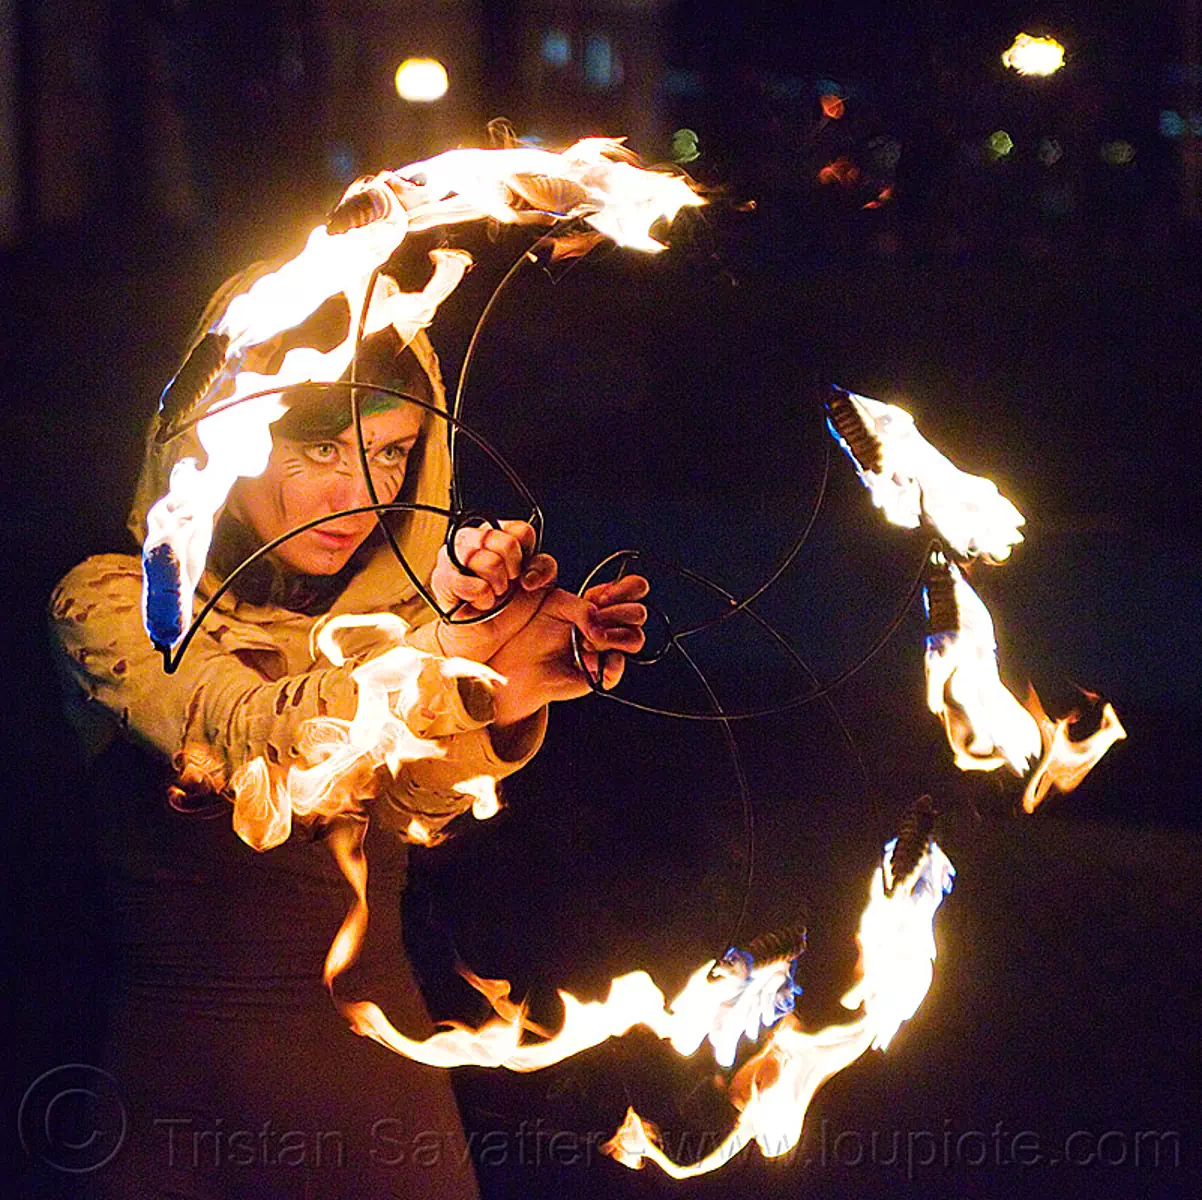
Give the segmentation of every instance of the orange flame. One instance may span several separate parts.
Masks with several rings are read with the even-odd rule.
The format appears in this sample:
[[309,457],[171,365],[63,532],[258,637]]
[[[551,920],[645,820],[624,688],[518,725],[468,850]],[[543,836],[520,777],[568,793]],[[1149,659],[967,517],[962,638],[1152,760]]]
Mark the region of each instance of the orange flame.
[[[230,780],[234,798],[234,826],[241,839],[260,851],[281,843],[290,835],[293,817],[303,820],[365,813],[364,803],[376,795],[375,773],[383,766],[394,778],[404,763],[445,754],[438,742],[419,738],[405,722],[420,704],[423,690],[430,695],[455,686],[458,678],[473,678],[494,686],[504,679],[488,667],[461,658],[443,659],[402,644],[406,625],[392,614],[340,615],[323,624],[316,638],[316,649],[337,666],[345,661],[337,636],[344,629],[365,627],[374,632],[383,651],[350,673],[359,693],[353,719],[313,718],[301,725],[296,752],[300,761],[287,767],[270,765],[260,756],[241,767]],[[482,812],[488,807],[488,786],[482,776],[464,783],[464,794],[475,796]],[[431,841],[421,822],[410,829],[414,841]]]
[[954,564],[946,564],[954,584],[954,599],[959,619],[959,630],[928,636],[925,657],[928,708],[941,718],[959,769],[990,771],[1007,764],[1016,774],[1024,775],[1040,751],[1040,732],[1034,719],[1002,682],[999,674],[993,623],[987,608]]
[[628,1167],[639,1168],[648,1160],[677,1180],[701,1175],[725,1165],[753,1140],[766,1158],[784,1156],[799,1142],[808,1106],[821,1085],[873,1047],[884,1051],[902,1023],[912,1017],[924,999],[932,980],[935,951],[932,924],[936,909],[951,885],[954,869],[938,846],[932,842],[914,872],[887,896],[885,889],[885,869],[877,868],[870,885],[870,898],[859,925],[860,979],[842,1000],[846,1007],[862,1009],[862,1015],[853,1023],[806,1034],[794,1013],[783,1017],[761,1049],[735,1074],[730,1087],[731,1100],[742,1111],[731,1133],[713,1152],[694,1164],[682,1165],[673,1162],[657,1144],[653,1128],[630,1109],[623,1124],[603,1150]]
[[[605,1001],[582,1002],[570,993],[558,991],[565,1012],[559,1030],[551,1034],[527,1021],[524,1010],[509,999],[510,984],[503,980],[483,980],[462,969],[462,975],[488,999],[496,1015],[478,1028],[457,1023],[423,1041],[413,1041],[395,1028],[377,1004],[362,1001],[340,1006],[355,1032],[372,1038],[398,1054],[441,1068],[468,1065],[501,1067],[522,1073],[545,1068],[642,1024],[670,1043],[679,1054],[690,1056],[704,1040],[711,1040],[717,1062],[730,1066],[740,1037],[754,1038],[777,1017],[771,1002],[780,989],[782,970],[779,959],[747,974],[724,971],[712,960],[695,971],[676,1000],[666,1006],[664,994],[645,971],[637,971],[613,979]],[[522,1041],[526,1031],[544,1038],[539,1042]]]
[[925,658],[928,706],[942,721],[959,769],[990,771],[1006,764],[1015,774],[1028,776],[1023,799],[1024,811],[1033,813],[1051,788],[1066,793],[1074,789],[1115,742],[1127,736],[1112,705],[1104,704],[1098,729],[1091,736],[1074,742],[1067,732],[1078,717],[1074,712],[1056,722],[1047,716],[1032,686],[1024,707],[999,679],[993,623],[987,608],[954,564],[944,564],[952,577],[959,629],[928,636]]
[[[169,493],[151,508],[144,550],[148,563],[162,546],[171,548],[171,577],[146,571],[143,614],[155,643],[177,645],[192,613],[193,597],[209,551],[214,520],[236,479],[262,474],[271,450],[270,425],[287,410],[278,394],[224,406],[269,388],[340,378],[355,351],[355,321],[345,341],[326,353],[300,346],[287,353],[277,373],[269,376],[242,369],[249,351],[280,332],[298,325],[332,295],[345,294],[352,314],[362,309],[373,272],[391,256],[408,232],[487,218],[509,223],[550,224],[559,219],[581,218],[598,234],[649,254],[665,248],[649,231],[658,220],[672,220],[681,208],[705,203],[684,175],[642,169],[618,139],[588,138],[559,154],[529,147],[454,150],[406,168],[355,181],[342,200],[370,196],[371,219],[333,233],[325,225],[314,228],[300,254],[235,297],[209,331],[225,345],[223,366],[196,404],[222,401],[223,407],[198,423],[197,434],[208,458],[204,468],[188,457],[173,469]],[[465,251],[441,249],[431,252],[436,271],[421,293],[405,293],[387,276],[378,277],[364,328],[368,335],[393,325],[404,345],[432,321],[440,304],[455,289],[473,260]],[[561,250],[565,256],[587,252],[593,240],[577,236]],[[176,620],[160,620],[165,599]]]
[[[1029,692],[1028,707],[1038,725],[1043,746],[1043,756],[1027,783],[1023,798],[1023,808],[1028,813],[1034,812],[1051,788],[1063,793],[1073,791],[1097,762],[1115,742],[1127,736],[1112,705],[1108,702],[1103,707],[1098,729],[1091,735],[1078,741],[1070,740],[1068,731],[1078,715],[1074,712],[1062,719],[1054,721],[1047,716],[1033,688]],[[1087,693],[1090,699],[1097,700],[1096,696]]]
[[844,395],[853,408],[864,435],[880,451],[877,465],[861,462],[843,435],[831,425],[832,432],[847,452],[875,504],[890,523],[905,528],[916,528],[926,520],[961,559],[980,557],[991,563],[1002,563],[1022,539],[1023,516],[990,479],[962,471],[921,435],[911,414],[901,407],[849,392]]

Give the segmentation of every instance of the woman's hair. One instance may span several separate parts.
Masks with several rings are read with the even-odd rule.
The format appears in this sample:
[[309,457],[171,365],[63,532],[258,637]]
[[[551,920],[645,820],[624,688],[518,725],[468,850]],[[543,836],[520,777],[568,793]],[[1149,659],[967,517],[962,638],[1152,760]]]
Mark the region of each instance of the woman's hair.
[[[428,376],[411,349],[402,345],[394,329],[389,328],[365,341],[361,346],[355,367],[355,380],[365,384],[375,384],[408,394],[428,404],[434,404],[434,393]],[[275,435],[302,441],[314,441],[335,438],[352,424],[351,390],[344,388],[298,388],[290,391],[286,398],[290,410],[273,425]],[[405,402],[392,395],[365,387],[358,395],[362,416],[370,416],[399,407]],[[350,369],[342,375],[343,380],[350,380]]]

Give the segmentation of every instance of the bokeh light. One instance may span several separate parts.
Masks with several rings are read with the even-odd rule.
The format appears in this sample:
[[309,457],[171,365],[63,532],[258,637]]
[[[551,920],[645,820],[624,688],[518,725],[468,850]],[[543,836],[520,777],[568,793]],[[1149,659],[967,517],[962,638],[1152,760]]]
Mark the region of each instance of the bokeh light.
[[1126,166],[1133,162],[1136,152],[1134,145],[1128,141],[1121,139],[1114,139],[1103,143],[1099,151],[1101,159],[1110,166]]
[[823,114],[829,119],[834,120],[842,119],[845,112],[845,104],[843,98],[834,94],[825,94],[820,97]]
[[1023,76],[1049,76],[1064,66],[1065,49],[1058,41],[1049,37],[1033,37],[1024,32],[1018,34],[1014,42],[1002,55],[1003,64]]
[[395,83],[397,93],[404,100],[415,103],[431,103],[441,98],[448,90],[448,75],[445,67],[436,59],[415,57],[404,60],[396,70]]
[[895,171],[901,158],[902,148],[900,140],[890,134],[883,134],[870,139],[867,145],[873,167],[878,171],[890,175]]
[[1038,145],[1037,155],[1041,163],[1050,167],[1060,161],[1063,156],[1063,146],[1056,137],[1042,137]]
[[671,141],[671,161],[681,164],[689,163],[698,159],[701,154],[698,135],[694,130],[687,128],[680,128],[673,133]]
[[1162,110],[1159,115],[1159,131],[1162,136],[1170,138],[1183,137],[1185,130],[1185,122],[1180,113],[1173,110]]
[[621,82],[622,75],[621,66],[609,37],[603,34],[590,34],[585,41],[583,61],[583,72],[585,83],[594,89],[607,89]]
[[541,54],[544,61],[552,67],[561,68],[569,64],[571,60],[571,41],[565,30],[553,28],[546,31],[542,40]]
[[353,149],[348,143],[339,141],[332,144],[327,148],[327,166],[333,178],[344,184],[351,182],[359,173],[357,159]]
[[992,161],[997,161],[1010,155],[1014,149],[1014,142],[1011,136],[1007,131],[999,129],[993,132],[987,140],[987,151]]
[[861,178],[861,171],[848,157],[842,156],[822,167],[817,174],[818,182],[824,185],[836,185],[846,188],[851,188],[858,184]]

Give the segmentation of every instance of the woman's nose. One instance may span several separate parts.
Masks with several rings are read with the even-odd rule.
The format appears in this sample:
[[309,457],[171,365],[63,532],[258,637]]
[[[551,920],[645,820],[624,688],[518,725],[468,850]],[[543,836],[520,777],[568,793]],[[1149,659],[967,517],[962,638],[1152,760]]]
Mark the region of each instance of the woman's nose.
[[337,474],[330,491],[330,499],[334,507],[331,511],[368,506],[372,503],[372,497],[359,465],[355,463]]

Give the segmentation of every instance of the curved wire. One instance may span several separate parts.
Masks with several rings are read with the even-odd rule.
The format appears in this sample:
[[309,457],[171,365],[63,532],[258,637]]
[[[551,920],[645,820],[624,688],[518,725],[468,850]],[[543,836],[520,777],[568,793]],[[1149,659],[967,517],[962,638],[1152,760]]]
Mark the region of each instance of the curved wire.
[[292,538],[328,522],[346,517],[371,512],[394,511],[427,512],[446,517],[455,515],[448,509],[416,502],[393,501],[388,503],[359,506],[316,517],[289,530],[266,543],[247,555],[221,582],[205,602],[174,649],[163,651],[164,672],[171,675],[177,670],[184,654],[206,618],[240,575],[256,562]]
[[[379,504],[379,498],[371,475],[363,431],[360,395],[356,374],[371,301],[381,270],[378,266],[370,277],[360,311],[350,367],[350,397],[356,445],[362,476],[372,504]],[[462,600],[445,614],[409,563],[382,513],[377,510],[377,524],[382,530],[394,557],[425,602],[446,622],[463,625],[481,623],[494,619],[507,605],[512,598],[513,590],[501,597],[489,610],[462,618],[457,616],[469,604]],[[455,545],[457,534],[469,521],[482,518],[498,529],[500,524],[492,518],[475,512],[454,514],[448,525],[445,542],[449,558],[458,571],[466,576],[476,574],[459,560]],[[455,484],[456,466],[454,441],[450,439],[449,444],[452,472],[451,505],[453,512],[458,509]],[[541,549],[542,519],[538,504],[533,503],[531,523],[536,530],[536,553]],[[455,424],[447,424],[448,432],[455,429]]]
[[722,706],[706,675],[682,646],[677,643],[676,649],[698,678],[721,725],[734,770],[740,798],[745,837],[747,866],[742,900],[730,933],[714,958],[717,963],[730,947],[734,946],[746,915],[754,882],[755,839],[754,808],[744,766],[731,723],[725,716]]
[[[573,648],[589,682],[590,689],[609,700],[648,714],[693,721],[728,721],[757,719],[781,714],[827,696],[870,663],[883,649],[903,622],[923,585],[927,556],[933,543],[926,543],[919,570],[901,605],[882,634],[865,655],[815,689],[770,706],[726,713],[720,718],[714,714],[669,709],[632,700],[605,689],[601,681],[603,663],[596,676],[585,668],[580,654],[579,631],[573,630]],[[643,560],[673,572],[712,591],[734,604],[735,598],[719,585],[695,571],[657,558],[639,550],[622,550],[609,555],[589,573],[580,589],[581,595],[603,568],[617,559],[633,562]],[[795,653],[782,634],[751,608],[743,608],[744,612],[764,630],[792,657]],[[677,634],[669,637],[670,648],[680,649]],[[653,661],[658,661],[667,652],[660,652]],[[632,661],[639,663],[638,656],[630,656]]]
[[[517,257],[493,291],[473,329],[462,363],[450,412],[456,423],[460,420],[466,386],[481,334],[501,295],[526,262],[537,262],[539,250],[558,229],[558,225],[543,234],[528,248]],[[451,495],[453,506],[459,507],[461,499],[461,492],[456,443],[457,423],[448,425],[448,445],[452,466]]]
[[[371,302],[381,270],[377,265],[370,276],[360,309],[350,367],[350,401],[355,440],[362,476],[371,503],[378,506],[379,498],[370,471],[363,429],[360,395],[356,377],[360,353],[365,334],[366,323]],[[394,556],[423,600],[442,615],[442,610],[406,558],[383,514],[376,510],[377,526],[381,529]]]
[[[515,471],[494,447],[462,422],[464,394],[480,338],[502,294],[527,262],[535,263],[563,222],[559,222],[520,254],[496,286],[477,321],[466,348],[450,413],[398,389],[359,382],[357,375],[368,315],[381,270],[375,267],[368,281],[358,318],[348,380],[267,389],[211,407],[203,415],[207,417],[239,403],[305,386],[333,390],[348,387],[359,466],[371,503],[309,520],[268,542],[246,557],[223,581],[203,605],[174,651],[163,650],[164,671],[173,674],[208,614],[246,569],[290,539],[335,519],[372,511],[394,556],[425,603],[443,620],[451,622],[465,601],[446,613],[409,563],[384,515],[396,511],[436,513],[449,519],[446,543],[451,561],[460,571],[471,574],[457,558],[454,542],[457,532],[468,522],[481,519],[497,524],[487,515],[462,510],[457,435],[461,428],[482,449],[530,506],[537,551],[541,549],[544,524],[540,506]],[[921,587],[930,546],[924,550],[922,566],[901,607],[868,653],[823,685],[782,633],[749,607],[789,569],[808,540],[824,504],[830,474],[831,448],[827,441],[821,478],[808,520],[769,576],[741,600],[698,572],[634,551],[617,551],[592,570],[579,590],[582,594],[605,565],[621,558],[621,572],[640,558],[660,565],[720,596],[730,606],[712,618],[677,632],[662,612],[667,637],[661,650],[648,657],[632,656],[634,662],[649,666],[675,649],[700,682],[711,707],[710,713],[693,713],[647,705],[604,690],[605,654],[601,655],[595,677],[583,662],[579,630],[572,628],[572,650],[593,691],[638,711],[679,719],[720,723],[738,785],[746,842],[747,867],[742,900],[725,948],[734,945],[746,916],[754,879],[755,831],[753,802],[732,722],[776,715],[822,698],[858,764],[878,827],[882,819],[862,756],[831,697],[831,692],[873,660],[900,626]],[[410,402],[446,420],[451,469],[450,508],[399,501],[381,504],[371,474],[363,428],[361,394],[364,389]],[[743,611],[772,639],[814,685],[812,690],[775,705],[728,714],[704,672],[684,647],[683,640],[716,627]],[[454,623],[466,624],[493,618],[510,598],[505,596],[492,610]],[[178,436],[202,420],[199,414],[175,427],[172,437]]]
[[[195,414],[173,430],[172,439],[182,435],[206,417],[248,401],[272,395],[283,395],[298,389],[351,390],[352,408],[357,411],[356,392],[365,390],[384,394],[412,403],[444,420],[455,423],[488,456],[531,509],[536,537],[535,553],[541,549],[543,522],[541,507],[522,479],[499,451],[481,435],[432,403],[395,388],[352,380],[304,382],[266,389],[220,403],[202,414]],[[254,551],[222,582],[194,618],[179,643],[163,652],[164,673],[173,674],[204,619],[245,568],[294,536],[339,517],[367,512],[383,513],[392,511],[429,512],[449,518],[448,538],[460,528],[461,514],[450,508],[407,502],[380,503],[374,499],[372,504],[328,514],[296,527]],[[492,619],[500,612],[507,600],[504,596],[488,611],[469,618],[454,619],[461,605],[446,613],[390,536],[393,553],[424,602],[443,620],[453,624],[473,624]],[[360,419],[357,431],[362,467],[367,459]],[[369,494],[375,496],[374,488],[369,482]],[[366,478],[370,482],[370,471],[365,469]]]
[[808,540],[824,504],[829,478],[832,454],[829,439],[825,443],[824,463],[819,485],[808,520],[797,538],[765,581],[743,599],[737,601],[731,596],[731,608],[695,626],[679,631],[675,636],[680,640],[715,627],[745,609],[771,588],[793,563]]

